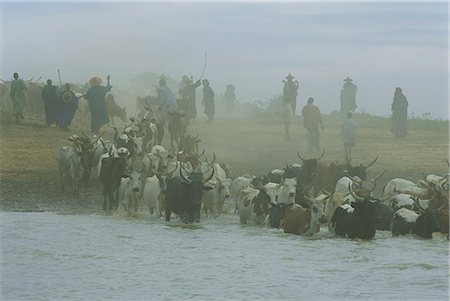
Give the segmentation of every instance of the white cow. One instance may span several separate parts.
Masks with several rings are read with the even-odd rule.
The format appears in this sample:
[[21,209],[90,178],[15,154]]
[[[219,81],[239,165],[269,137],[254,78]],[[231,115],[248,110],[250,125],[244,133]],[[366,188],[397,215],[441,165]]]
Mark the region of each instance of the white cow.
[[297,179],[295,178],[287,178],[282,180],[281,185],[278,190],[278,194],[277,203],[280,204],[284,203],[285,204],[294,204],[295,202],[296,191]]
[[74,187],[73,195],[79,194],[79,192],[84,171],[82,163],[82,150],[80,146],[76,146],[76,148],[69,146],[64,146],[60,148],[57,154],[57,161],[61,179],[61,183],[62,191],[64,192],[65,187],[68,182],[72,180]]
[[384,186],[381,197],[381,200],[386,202],[391,200],[395,195],[402,193],[411,195],[417,197],[421,199],[429,199],[429,190],[423,187],[419,187],[418,185],[411,181],[399,178],[395,178],[391,180]]
[[256,224],[264,224],[265,219],[267,214],[262,213],[259,216],[255,210],[255,204],[254,202],[260,193],[260,190],[251,187],[247,187],[241,191],[237,201],[237,208],[241,224],[246,224],[249,222]]
[[218,216],[219,214],[223,213],[223,207],[225,202],[230,196],[229,188],[231,184],[231,179],[226,179],[226,173],[219,163],[213,163],[214,173],[214,178],[204,184],[212,189],[203,192],[202,199],[202,205],[203,213],[207,216],[210,211],[214,216]]
[[162,216],[163,204],[163,199],[160,179],[159,179],[155,173],[153,176],[146,178],[144,188],[143,195],[143,199],[144,205],[148,206],[151,215],[153,215],[156,210],[156,216],[160,217]]
[[132,171],[128,177],[122,177],[121,182],[119,188],[119,204],[130,214],[132,209],[134,213],[137,213],[139,206],[139,201],[142,195],[142,188],[141,173],[136,171]]
[[234,200],[235,206],[235,213],[237,210],[237,204],[238,198],[241,192],[241,191],[250,186],[251,181],[254,179],[254,176],[247,175],[243,175],[234,179],[231,184],[230,189],[230,195],[232,200]]

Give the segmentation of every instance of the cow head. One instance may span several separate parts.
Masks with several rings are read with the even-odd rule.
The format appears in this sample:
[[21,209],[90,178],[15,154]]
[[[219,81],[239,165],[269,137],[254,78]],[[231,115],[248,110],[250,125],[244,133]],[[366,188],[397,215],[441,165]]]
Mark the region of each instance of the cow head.
[[304,159],[300,154],[298,150],[297,152],[297,156],[301,159],[303,164],[302,165],[300,175],[300,181],[303,183],[307,184],[311,183],[318,178],[317,166],[317,162],[323,157],[325,153],[325,149],[323,149],[323,151],[321,155],[317,158]]
[[358,165],[354,165],[351,163],[351,159],[350,156],[348,156],[346,157],[347,161],[347,166],[348,172],[350,176],[357,176],[363,180],[366,180],[367,176],[367,169],[371,166],[377,161],[378,157],[378,154],[375,159],[370,163],[366,166],[362,164]]

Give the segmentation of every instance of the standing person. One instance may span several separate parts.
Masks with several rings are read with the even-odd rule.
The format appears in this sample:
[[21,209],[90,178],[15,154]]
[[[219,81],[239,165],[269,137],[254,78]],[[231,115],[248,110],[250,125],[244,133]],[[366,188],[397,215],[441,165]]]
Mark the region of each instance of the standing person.
[[214,119],[215,109],[214,96],[214,92],[210,86],[209,81],[206,79],[202,80],[203,87],[203,99],[202,104],[204,105],[205,113],[208,117],[208,122],[212,122]]
[[344,122],[342,126],[341,131],[342,136],[344,145],[344,152],[346,159],[350,160],[351,158],[351,149],[355,146],[356,140],[357,129],[357,125],[356,121],[352,118],[353,116],[352,112],[348,112],[347,114],[347,118]]
[[343,113],[354,112],[357,106],[356,103],[356,95],[358,88],[354,83],[353,85],[352,79],[348,77],[343,81],[345,82],[342,89],[341,88],[340,101],[340,111]]
[[302,111],[303,121],[304,126],[307,130],[308,141],[309,143],[308,147],[308,151],[311,152],[315,150],[319,151],[320,146],[319,139],[319,125],[322,131],[324,129],[323,124],[321,118],[321,114],[319,108],[313,104],[314,100],[312,97],[308,97],[307,104],[303,107]]
[[199,80],[198,80],[194,83],[192,79],[185,75],[184,74],[182,81],[182,83],[180,87],[179,93],[181,97],[185,103],[185,113],[188,120],[195,120],[197,112],[196,107],[196,88],[198,88],[201,84],[200,78]]
[[107,79],[107,87],[101,86],[102,81],[100,77],[93,77],[88,81],[91,86],[84,97],[89,101],[89,106],[91,113],[91,132],[94,134],[98,134],[100,127],[108,123],[109,119],[106,106],[105,99],[106,94],[110,91],[112,87],[110,84],[110,77],[108,74]]
[[61,92],[60,101],[60,108],[58,114],[58,124],[61,130],[68,130],[68,126],[70,125],[76,111],[78,107],[79,99],[83,96],[78,97],[71,91],[71,87],[69,83],[65,83],[65,89]]
[[227,85],[223,100],[224,102],[226,113],[229,116],[233,115],[232,114],[234,105],[236,100],[235,91],[235,86],[231,84],[230,84],[228,85]]
[[25,104],[26,95],[25,94],[27,90],[27,88],[23,80],[19,78],[19,77],[18,73],[14,73],[13,76],[14,79],[12,80],[10,90],[10,96],[13,102],[13,113],[15,117],[15,121],[17,125],[18,124],[20,119],[24,119],[23,112]]
[[401,88],[397,87],[394,93],[393,102],[391,106],[392,114],[392,131],[397,138],[401,137],[405,137],[407,133],[407,112],[408,102],[406,96],[402,92]]
[[45,111],[46,125],[50,126],[58,123],[58,119],[59,107],[60,103],[56,85],[52,85],[52,80],[48,79],[46,85],[42,88],[41,96],[44,102],[45,107]]
[[283,80],[284,84],[283,95],[283,105],[288,104],[290,104],[294,115],[295,115],[296,111],[296,106],[297,102],[296,100],[298,93],[298,87],[299,89],[298,81],[293,81],[293,76],[289,73],[287,77],[286,76],[287,81]]

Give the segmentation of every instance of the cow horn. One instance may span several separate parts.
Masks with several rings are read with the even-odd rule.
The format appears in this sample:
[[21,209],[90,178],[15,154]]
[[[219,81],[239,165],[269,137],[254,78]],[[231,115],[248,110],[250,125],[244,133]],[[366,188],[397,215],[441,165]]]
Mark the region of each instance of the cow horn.
[[305,161],[305,159],[301,157],[301,156],[298,150],[297,151],[297,156],[303,161]]
[[213,158],[210,164],[211,165],[215,163],[216,157],[215,153],[213,151]]
[[424,212],[427,210],[425,209],[420,205],[420,201],[418,197],[413,197],[414,202],[417,207],[417,209],[418,207],[420,211]]
[[449,169],[450,169],[450,163],[448,159],[445,159],[446,162]]
[[80,144],[79,143],[75,143],[75,150],[79,153],[83,152],[82,151],[82,148]]
[[179,174],[180,172],[180,178],[181,176],[182,180],[189,184],[191,183],[191,179],[190,181],[189,176],[187,177],[183,174],[183,170],[185,170],[184,166],[183,165],[182,163],[180,169],[180,170]]
[[378,158],[378,154],[377,154],[374,160],[369,164],[368,164],[366,168],[368,168],[374,164],[377,160]]
[[325,152],[325,148],[324,147],[322,153],[318,159],[317,157],[317,162],[319,160],[324,156]]
[[286,160],[285,162],[286,168],[289,168],[289,166]]
[[204,155],[205,151],[204,149],[203,149],[201,154],[196,154],[194,155],[197,159]]
[[[194,138],[193,136],[193,140],[197,140],[199,136],[199,133],[197,133],[197,134]],[[448,161],[447,160],[447,162],[448,162]]]
[[376,184],[379,179],[386,173],[384,172],[383,172],[375,178],[373,180],[374,185],[372,190],[370,191],[372,191],[376,188]]
[[349,188],[350,194],[356,199],[354,200],[358,200],[361,201],[365,199],[361,197],[356,195],[354,191],[353,190],[351,183],[349,183]]
[[207,179],[202,181],[203,183],[204,184],[208,182],[213,177],[215,169],[214,171],[214,168],[210,168],[212,169],[212,173],[211,174]]

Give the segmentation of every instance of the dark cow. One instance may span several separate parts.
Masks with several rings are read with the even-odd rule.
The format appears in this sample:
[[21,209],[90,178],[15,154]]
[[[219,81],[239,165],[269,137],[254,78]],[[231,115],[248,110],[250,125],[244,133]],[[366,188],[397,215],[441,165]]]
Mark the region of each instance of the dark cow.
[[278,204],[270,203],[270,205],[268,211],[268,216],[266,219],[266,226],[273,228],[278,228],[282,225],[285,212],[288,207],[292,206],[292,204],[288,204],[284,203]]
[[417,201],[417,208],[420,208],[420,212],[418,215],[415,211],[405,208],[401,208],[395,212],[392,221],[391,228],[392,236],[405,235],[411,233],[423,238],[432,238],[432,233],[437,230],[439,226],[437,221],[436,216],[432,209],[424,209],[420,207],[420,203]]
[[297,184],[296,203],[303,205],[306,203],[303,192],[308,185],[312,184],[313,188],[309,197],[313,198],[320,193],[321,189],[318,171],[318,161],[323,157],[325,153],[325,149],[323,149],[322,154],[317,158],[304,159],[297,150],[297,156],[301,159],[303,164],[301,166],[300,171],[297,177]]
[[390,231],[391,227],[391,224],[395,210],[393,209],[389,206],[385,204],[378,201],[377,201],[375,205],[376,211],[376,218],[375,229],[377,230],[386,231]]
[[203,192],[203,190],[208,190],[212,188],[205,186],[205,183],[209,181],[214,175],[214,168],[210,168],[212,171],[211,175],[205,179],[204,174],[200,171],[190,172],[187,176],[183,174],[185,172],[183,164],[180,169],[180,176],[173,177],[167,181],[167,188],[165,196],[165,204],[166,202],[165,214],[166,222],[170,222],[171,211],[178,215],[184,223],[188,223],[199,222],[200,218],[201,201]]
[[[179,148],[180,144],[180,140],[186,133],[189,122],[184,113],[178,112],[172,112],[168,111],[168,126],[170,137],[171,146],[173,151],[175,151]],[[176,144],[176,148],[175,149],[174,143]]]
[[354,165],[351,163],[351,159],[348,155],[347,158],[347,170],[348,174],[345,174],[339,175],[339,178],[345,175],[345,176],[349,176],[351,177],[356,176],[360,178],[362,180],[366,180],[367,178],[367,169],[371,166],[377,161],[378,157],[378,154],[375,159],[370,163],[366,166],[362,164],[358,165]]
[[361,197],[355,194],[350,186],[351,195],[355,198],[355,201],[350,204],[346,204],[342,205],[336,209],[331,219],[331,226],[334,230],[335,234],[339,236],[351,238],[371,239],[375,236],[377,219],[377,206],[378,200],[370,196],[370,193],[365,194],[365,196]]
[[[103,188],[103,210],[109,209],[110,210],[116,210],[118,206],[118,188],[119,188],[122,176],[126,176],[127,165],[127,161],[130,157],[130,152],[125,148],[120,148],[116,150],[114,146],[109,150],[109,157],[102,159],[102,163],[101,167],[100,176]],[[107,197],[109,202],[109,207],[107,201]]]

